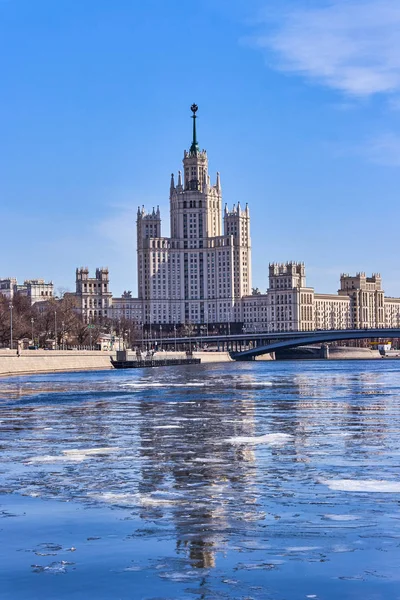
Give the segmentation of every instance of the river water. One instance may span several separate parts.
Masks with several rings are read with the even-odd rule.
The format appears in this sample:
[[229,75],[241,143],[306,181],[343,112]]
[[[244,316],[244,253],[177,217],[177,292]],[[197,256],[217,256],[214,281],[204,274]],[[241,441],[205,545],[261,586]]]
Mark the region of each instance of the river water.
[[60,374],[0,380],[0,596],[2,600],[68,599],[125,600],[259,600],[336,599],[389,600],[400,599],[400,361],[375,361],[247,363],[88,373]]

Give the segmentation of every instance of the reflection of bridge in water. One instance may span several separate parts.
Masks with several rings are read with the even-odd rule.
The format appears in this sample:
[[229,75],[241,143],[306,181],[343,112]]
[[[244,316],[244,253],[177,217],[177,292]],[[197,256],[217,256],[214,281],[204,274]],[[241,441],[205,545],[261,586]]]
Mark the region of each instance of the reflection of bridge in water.
[[217,350],[227,350],[231,352],[231,356],[236,360],[252,360],[258,356],[284,349],[288,349],[306,345],[323,344],[332,342],[365,339],[400,339],[400,328],[373,328],[369,329],[333,330],[322,330],[303,332],[255,333],[251,334],[211,335],[176,338],[160,338],[154,341],[165,347],[169,346],[190,347],[207,344],[217,346]]

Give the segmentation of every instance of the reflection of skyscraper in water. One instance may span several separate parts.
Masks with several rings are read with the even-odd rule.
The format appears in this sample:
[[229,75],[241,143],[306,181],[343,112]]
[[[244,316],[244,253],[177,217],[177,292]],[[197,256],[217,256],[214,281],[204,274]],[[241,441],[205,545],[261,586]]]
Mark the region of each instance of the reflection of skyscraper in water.
[[[248,526],[243,515],[251,513],[250,523],[257,518],[254,452],[245,450],[227,441],[232,437],[254,435],[254,408],[252,400],[240,401],[211,398],[207,400],[203,394],[191,392],[191,401],[186,401],[184,397],[173,403],[154,401],[141,402],[142,423],[141,432],[142,475],[138,490],[143,497],[159,498],[161,503],[147,507],[141,511],[142,518],[151,520],[172,517],[177,538],[176,546],[178,554],[184,552],[193,568],[206,568],[215,566],[216,552],[222,549],[230,530],[239,526],[244,531]],[[181,395],[187,394],[187,389]]]
[[[326,371],[297,374],[285,383],[286,393],[273,403],[273,412],[270,423],[276,422],[281,431],[291,435],[293,439],[297,462],[312,464],[317,454],[352,452],[355,445],[364,443],[367,436],[369,444],[380,444],[389,431],[388,422],[390,411],[379,377],[386,376],[375,372],[362,372],[344,371]],[[288,418],[282,420],[282,414],[286,414]],[[370,402],[366,401],[370,397]]]

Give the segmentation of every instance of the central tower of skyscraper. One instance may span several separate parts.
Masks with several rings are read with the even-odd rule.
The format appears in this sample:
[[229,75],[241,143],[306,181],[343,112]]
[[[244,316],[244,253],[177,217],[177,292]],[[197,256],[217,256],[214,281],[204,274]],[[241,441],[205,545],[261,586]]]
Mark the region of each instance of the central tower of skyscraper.
[[[196,247],[205,240],[203,238],[221,236],[222,232],[221,216],[222,212],[222,200],[219,174],[217,172],[217,179],[215,185],[211,186],[210,178],[208,174],[208,158],[205,150],[200,151],[197,140],[196,119],[197,105],[193,104],[191,108],[193,115],[193,138],[190,150],[184,152],[183,165],[183,184],[181,170],[178,174],[178,181],[176,187],[173,174],[171,179],[170,202],[171,210],[170,214],[171,220],[171,237],[187,240],[187,247]],[[197,223],[194,229],[193,217]]]
[[197,138],[197,104],[191,106],[193,125],[193,135],[190,149],[184,152],[183,173],[179,171],[176,185],[174,174],[171,175],[170,192],[170,220],[171,238],[161,237],[161,220],[158,208],[147,215],[143,207],[138,209],[137,227],[138,271],[139,298],[143,301],[144,323],[189,324],[240,322],[242,320],[240,299],[251,292],[251,266],[250,219],[248,205],[243,211],[239,203],[230,212],[226,206],[222,221],[222,193],[219,172],[213,185],[208,172],[208,158],[205,150],[200,150]]

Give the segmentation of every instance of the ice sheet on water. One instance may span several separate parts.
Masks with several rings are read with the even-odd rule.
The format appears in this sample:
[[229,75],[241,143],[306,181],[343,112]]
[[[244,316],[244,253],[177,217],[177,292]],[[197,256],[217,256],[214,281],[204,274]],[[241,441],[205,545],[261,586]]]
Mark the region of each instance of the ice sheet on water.
[[120,450],[120,448],[102,447],[104,448],[68,449],[62,450],[62,455],[48,455],[32,457],[28,460],[28,464],[41,463],[46,464],[46,463],[69,462],[81,462],[95,456],[102,455],[111,454]]
[[322,483],[334,491],[378,493],[400,493],[400,482],[381,480],[364,480],[342,479],[335,480],[323,480]]
[[78,449],[68,449],[61,451],[66,455],[88,455],[86,456],[101,454],[107,454],[119,451],[121,449],[118,447],[102,447],[98,448]]
[[324,518],[335,521],[353,521],[361,519],[359,518],[361,517],[355,515],[341,514],[326,514],[325,513]]
[[85,455],[75,455],[70,456],[64,455],[44,455],[42,456],[31,457],[27,462],[29,464],[41,463],[44,464],[51,463],[49,464],[60,462],[81,462],[87,458]]
[[261,382],[237,382],[235,387],[238,389],[245,390],[261,390],[270,387],[274,385],[272,382],[268,381],[265,381]]
[[[88,556],[102,555],[105,545],[117,556],[120,541],[135,552],[139,537],[144,541],[139,545],[140,561],[147,556],[184,556],[183,562],[164,561],[155,568],[171,581],[158,581],[159,588],[171,587],[170,596],[189,599],[188,585],[197,586],[182,575],[201,564],[215,564],[209,575],[207,597],[220,598],[222,577],[230,582],[240,559],[241,568],[235,571],[238,581],[265,581],[271,564],[275,568],[270,577],[284,587],[295,562],[303,561],[312,578],[321,558],[346,565],[345,574],[353,577],[358,570],[357,561],[383,558],[376,554],[382,551],[394,564],[399,557],[398,536],[400,521],[396,515],[398,495],[364,495],[331,491],[328,486],[361,479],[397,483],[398,451],[400,445],[398,395],[381,403],[382,410],[371,413],[371,396],[352,393],[361,387],[358,363],[351,377],[340,367],[336,382],[328,377],[332,365],[274,365],[274,380],[277,368],[284,370],[283,378],[261,392],[242,390],[235,383],[249,383],[271,378],[271,368],[258,364],[232,366],[205,369],[203,385],[200,370],[165,370],[165,376],[111,372],[107,375],[62,376],[78,399],[80,386],[89,392],[72,406],[67,395],[54,388],[53,378],[49,375],[41,398],[26,405],[11,401],[1,415],[0,433],[5,445],[0,457],[0,489],[62,501],[58,509],[60,513],[82,502],[86,510],[73,511],[79,521]],[[66,549],[79,539],[55,539],[63,545],[62,551],[36,547],[39,541],[52,539],[52,534],[28,542],[39,553],[57,554],[45,558],[31,553],[27,566],[35,562],[44,569],[53,562],[78,556],[80,572],[84,573],[85,552]],[[90,520],[95,514],[118,520],[119,533],[108,535],[108,528]],[[318,593],[312,579],[307,579],[297,591],[300,598]],[[234,597],[264,599],[270,595],[254,593],[250,587],[239,587]],[[119,569],[137,570],[142,563],[129,560],[117,563]],[[23,505],[40,507],[43,503],[22,497]],[[150,581],[146,560],[141,582]],[[91,541],[92,534],[102,535],[102,542]],[[2,520],[2,527],[22,525]],[[43,512],[38,512],[37,521],[44,524]],[[302,373],[307,370],[316,374],[310,378]],[[280,598],[292,596],[282,590]],[[29,576],[38,581],[47,576]],[[284,558],[278,565],[274,557]],[[214,373],[224,376],[218,381]],[[247,372],[253,378],[246,382]]]
[[164,506],[175,505],[181,502],[179,498],[173,497],[169,498],[163,497],[155,497],[151,495],[147,495],[136,493],[121,493],[105,492],[97,494],[93,493],[89,496],[101,502],[105,502],[109,504],[124,506]]
[[67,567],[74,565],[76,563],[65,561],[60,561],[58,562],[53,562],[48,565],[38,565],[34,564],[30,566],[32,566],[33,572],[38,573],[62,574],[67,573]]
[[289,442],[292,438],[291,434],[279,433],[275,433],[271,434],[267,434],[260,436],[238,436],[226,439],[227,443],[236,444],[248,444],[252,445],[263,444],[275,446],[283,445]]
[[165,381],[166,382],[157,382],[150,381],[146,382],[135,382],[123,383],[118,387],[124,387],[142,390],[154,388],[197,388],[195,387],[201,388],[205,387],[209,384],[200,382],[193,382],[177,383]]
[[301,552],[305,552],[314,551],[320,549],[320,547],[318,546],[291,546],[293,547],[289,547],[285,550],[288,552],[294,552],[292,553]]

